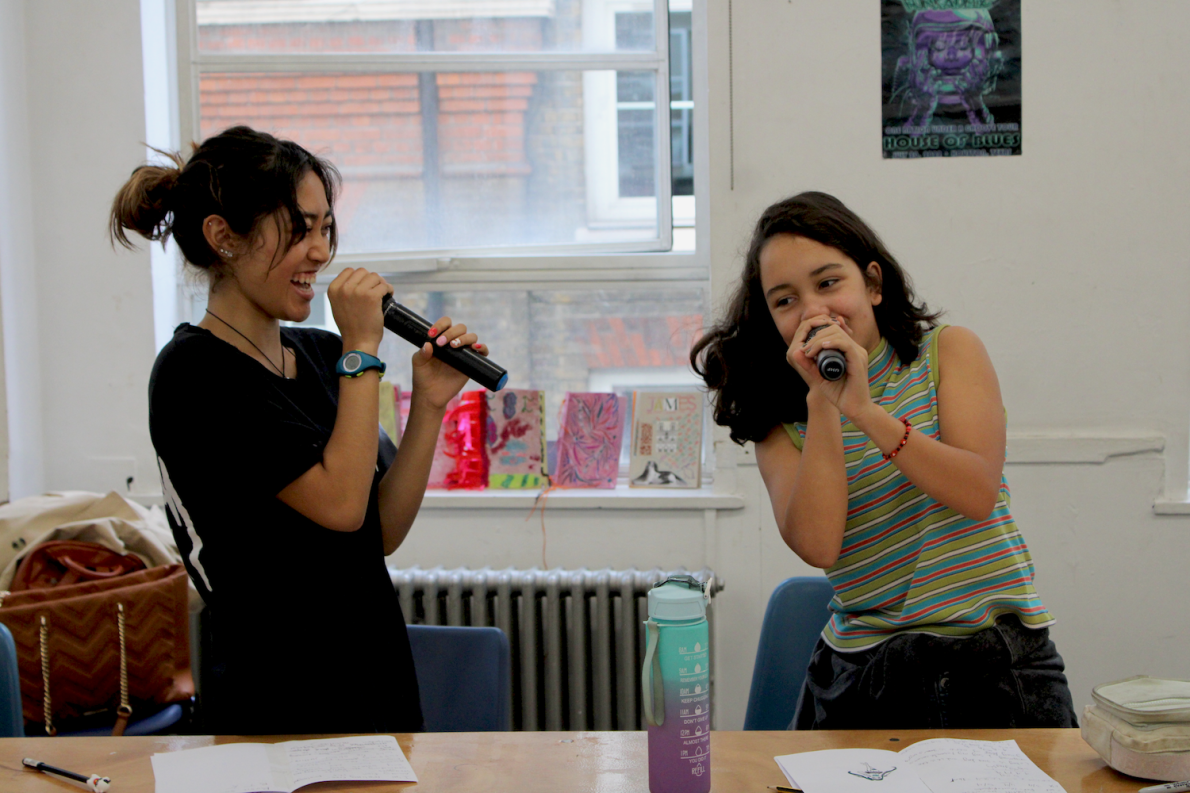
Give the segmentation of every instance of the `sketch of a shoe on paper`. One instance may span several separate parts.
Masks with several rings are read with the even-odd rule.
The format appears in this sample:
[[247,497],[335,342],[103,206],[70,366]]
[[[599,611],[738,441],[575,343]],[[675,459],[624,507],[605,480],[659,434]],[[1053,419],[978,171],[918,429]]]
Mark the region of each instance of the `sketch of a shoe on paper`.
[[864,771],[848,771],[848,774],[866,779],[872,781],[882,781],[889,774],[896,770],[896,767],[883,771],[878,770],[870,764],[863,762]]
[[685,481],[681,476],[672,471],[660,469],[655,461],[650,460],[640,474],[631,481],[634,485],[684,485]]

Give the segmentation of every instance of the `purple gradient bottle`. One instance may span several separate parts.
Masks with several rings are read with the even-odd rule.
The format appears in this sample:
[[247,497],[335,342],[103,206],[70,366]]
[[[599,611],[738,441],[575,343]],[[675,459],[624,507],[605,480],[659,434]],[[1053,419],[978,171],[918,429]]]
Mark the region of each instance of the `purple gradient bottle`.
[[690,576],[676,576],[656,585],[648,594],[647,643],[642,675],[644,714],[648,733],[649,789],[651,793],[707,793],[710,789],[710,701],[709,636],[704,585]]

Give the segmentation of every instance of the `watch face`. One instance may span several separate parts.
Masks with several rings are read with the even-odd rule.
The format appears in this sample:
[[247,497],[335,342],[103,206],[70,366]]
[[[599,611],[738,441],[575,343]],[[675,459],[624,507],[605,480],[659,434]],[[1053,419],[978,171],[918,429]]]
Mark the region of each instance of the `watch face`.
[[355,372],[360,368],[363,362],[361,356],[357,353],[352,352],[345,356],[343,363],[344,369],[348,372]]

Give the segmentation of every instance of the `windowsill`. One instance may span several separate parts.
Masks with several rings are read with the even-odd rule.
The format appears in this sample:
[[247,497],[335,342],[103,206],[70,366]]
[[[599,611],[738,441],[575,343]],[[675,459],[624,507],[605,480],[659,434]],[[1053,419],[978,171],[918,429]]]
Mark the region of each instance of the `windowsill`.
[[1190,501],[1184,501],[1161,499],[1157,499],[1153,505],[1153,512],[1157,515],[1168,515],[1175,516],[1190,515]]
[[[620,485],[613,489],[560,489],[551,491],[547,497],[547,509],[566,509],[664,510],[669,509],[705,510],[709,509],[726,510],[742,509],[745,503],[742,496],[731,494],[715,494],[710,486],[694,489],[671,490],[652,488],[634,488]],[[431,489],[427,490],[421,509],[495,509],[532,510],[541,490],[488,490],[476,491]]]
[[[613,490],[597,489],[571,489],[551,491],[547,498],[547,508],[552,509],[688,510],[730,510],[741,509],[746,505],[742,496],[731,494],[716,494],[709,485],[698,489],[669,490],[644,488],[630,488],[622,484]],[[490,509],[531,510],[541,490],[490,490],[476,491],[428,489],[423,501],[421,509]],[[146,507],[154,505],[164,507],[164,500],[161,494],[126,494],[126,497]]]

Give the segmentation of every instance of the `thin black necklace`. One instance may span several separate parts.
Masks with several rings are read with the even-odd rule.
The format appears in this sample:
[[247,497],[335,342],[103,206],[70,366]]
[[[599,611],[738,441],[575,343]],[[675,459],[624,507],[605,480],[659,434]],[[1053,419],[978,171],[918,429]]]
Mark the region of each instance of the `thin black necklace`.
[[[222,319],[208,308],[205,308],[206,312],[242,337],[257,350],[284,379],[291,379],[285,373],[283,369],[279,367],[249,338],[229,323]],[[285,362],[285,348],[282,343],[282,366]]]

